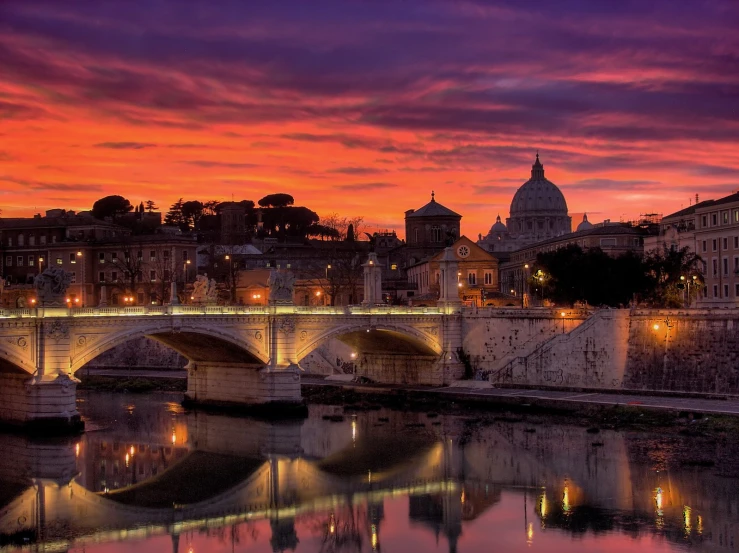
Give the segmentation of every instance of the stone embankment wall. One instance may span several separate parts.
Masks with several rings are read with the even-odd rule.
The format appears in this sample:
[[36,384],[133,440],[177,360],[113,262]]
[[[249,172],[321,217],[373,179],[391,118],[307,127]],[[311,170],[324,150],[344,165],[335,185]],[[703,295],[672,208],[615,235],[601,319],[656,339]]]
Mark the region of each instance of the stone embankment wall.
[[161,369],[183,369],[189,361],[177,352],[155,340],[142,337],[127,342],[109,350],[90,361],[82,370],[89,368],[93,369],[100,368],[138,368]]
[[490,374],[490,379],[494,384],[527,385],[531,386],[646,391],[669,391],[730,394],[739,394],[739,309],[694,310],[601,310],[592,315],[585,323],[569,332],[549,337],[543,336],[533,349],[513,358]]

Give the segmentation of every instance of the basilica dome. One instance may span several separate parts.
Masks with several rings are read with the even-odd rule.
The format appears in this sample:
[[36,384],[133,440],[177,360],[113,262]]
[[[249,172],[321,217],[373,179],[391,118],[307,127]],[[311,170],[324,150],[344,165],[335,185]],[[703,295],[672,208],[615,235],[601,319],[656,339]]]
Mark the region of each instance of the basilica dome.
[[498,215],[495,223],[491,228],[489,233],[492,234],[499,233],[503,233],[507,232],[507,228],[504,223],[502,223],[500,215]]
[[513,198],[510,209],[510,216],[506,222],[507,230],[522,243],[532,243],[569,233],[571,232],[571,219],[568,214],[568,208],[563,194],[557,186],[545,178],[544,169],[537,152],[536,158],[531,170],[531,178],[518,189]]
[[588,221],[587,214],[583,214],[583,220],[577,227],[576,231],[580,231],[589,230],[594,228],[594,225]]
[[544,214],[567,216],[568,209],[564,196],[557,186],[544,177],[544,169],[537,152],[536,160],[532,167],[531,178],[519,188],[515,194],[511,203],[510,212],[511,217]]

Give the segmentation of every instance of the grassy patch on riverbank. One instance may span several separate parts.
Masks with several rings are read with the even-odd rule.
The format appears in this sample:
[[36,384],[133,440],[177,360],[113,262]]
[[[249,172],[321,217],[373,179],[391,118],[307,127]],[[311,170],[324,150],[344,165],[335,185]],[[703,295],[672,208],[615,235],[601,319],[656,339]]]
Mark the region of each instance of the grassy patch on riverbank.
[[135,376],[124,377],[116,376],[92,375],[78,375],[81,381],[77,388],[84,390],[94,390],[112,392],[146,393],[157,391],[167,391],[182,392],[186,391],[187,383],[186,379],[180,378],[155,378]]

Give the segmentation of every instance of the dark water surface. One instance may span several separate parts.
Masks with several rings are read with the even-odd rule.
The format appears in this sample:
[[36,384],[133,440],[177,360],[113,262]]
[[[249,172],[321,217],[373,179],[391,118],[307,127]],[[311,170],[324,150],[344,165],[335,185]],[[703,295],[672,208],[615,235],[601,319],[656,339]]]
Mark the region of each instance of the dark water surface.
[[504,552],[733,551],[739,547],[739,447],[734,436],[700,437],[666,433],[617,432],[551,424],[543,417],[520,422],[384,410],[351,413],[334,406],[312,406],[306,421],[273,423],[181,409],[178,394],[136,395],[81,393],[80,406],[89,430],[80,438],[38,442],[16,435],[0,435],[0,551],[61,551],[93,553],[228,552],[298,551],[303,552]]

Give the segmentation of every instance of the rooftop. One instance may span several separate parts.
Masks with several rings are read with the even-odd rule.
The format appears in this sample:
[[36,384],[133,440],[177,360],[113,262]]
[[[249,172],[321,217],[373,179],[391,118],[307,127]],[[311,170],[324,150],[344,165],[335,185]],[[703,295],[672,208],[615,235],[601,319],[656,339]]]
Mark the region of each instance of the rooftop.
[[457,217],[461,218],[462,216],[439,203],[435,199],[435,194],[432,190],[431,197],[431,201],[417,210],[407,213],[406,217],[423,217],[442,216]]

